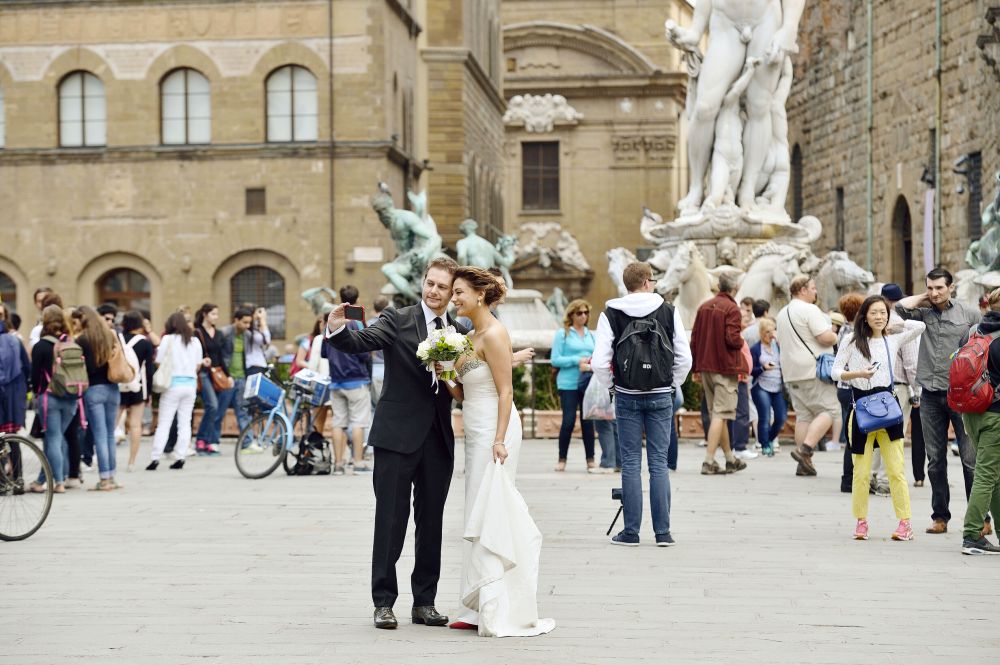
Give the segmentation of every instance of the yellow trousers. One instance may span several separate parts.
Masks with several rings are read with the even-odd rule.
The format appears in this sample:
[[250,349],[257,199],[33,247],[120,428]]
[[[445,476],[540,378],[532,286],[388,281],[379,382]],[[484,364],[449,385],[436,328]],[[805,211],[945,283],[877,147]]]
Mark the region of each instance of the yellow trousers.
[[867,518],[869,499],[872,457],[876,440],[887,471],[892,502],[897,519],[910,519],[911,515],[910,501],[904,463],[904,439],[892,441],[884,428],[867,435],[863,455],[853,454],[854,469],[852,488],[852,509],[856,519]]

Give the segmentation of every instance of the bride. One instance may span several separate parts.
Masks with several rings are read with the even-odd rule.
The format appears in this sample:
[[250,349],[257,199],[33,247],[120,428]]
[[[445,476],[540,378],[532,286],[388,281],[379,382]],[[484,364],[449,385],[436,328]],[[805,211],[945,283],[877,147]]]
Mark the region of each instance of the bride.
[[458,315],[470,318],[475,329],[468,334],[475,352],[458,365],[459,384],[446,384],[455,399],[463,403],[463,418],[465,434],[465,501],[463,555],[460,600],[462,607],[457,621],[451,624],[451,628],[477,630],[480,636],[532,636],[550,632],[555,626],[553,619],[538,619],[536,597],[541,535],[530,516],[523,500],[513,485],[522,441],[521,421],[513,407],[512,367],[512,347],[506,328],[490,313],[490,306],[500,301],[506,290],[491,273],[479,268],[461,267],[455,274],[452,300]]

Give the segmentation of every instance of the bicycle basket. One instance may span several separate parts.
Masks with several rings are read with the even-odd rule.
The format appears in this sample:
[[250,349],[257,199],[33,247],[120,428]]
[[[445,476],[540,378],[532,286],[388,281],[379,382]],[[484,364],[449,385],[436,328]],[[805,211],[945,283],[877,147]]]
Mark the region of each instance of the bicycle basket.
[[263,373],[258,373],[247,378],[244,393],[244,398],[248,404],[266,410],[274,409],[281,402],[284,392],[280,386],[269,379]]

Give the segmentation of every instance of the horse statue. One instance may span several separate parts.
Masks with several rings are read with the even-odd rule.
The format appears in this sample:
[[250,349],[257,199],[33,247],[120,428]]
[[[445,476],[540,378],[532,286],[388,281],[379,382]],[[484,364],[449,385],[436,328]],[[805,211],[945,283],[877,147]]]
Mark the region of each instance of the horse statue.
[[748,296],[756,300],[762,299],[771,303],[774,311],[790,298],[790,284],[792,279],[801,272],[800,251],[792,247],[770,242],[756,248],[744,261],[745,273],[736,297],[737,302]]
[[628,292],[624,285],[622,277],[625,267],[631,263],[637,260],[635,255],[627,249],[619,247],[607,251],[606,256],[608,260],[608,274],[612,281],[616,286],[618,291],[619,297],[624,297]]
[[714,277],[706,266],[704,258],[694,242],[689,241],[678,245],[672,259],[663,276],[657,283],[656,290],[661,293],[677,292],[672,302],[681,317],[686,330],[691,330],[699,306],[713,297]]
[[873,274],[857,265],[844,251],[830,251],[821,260],[819,270],[815,273],[815,278],[819,299],[818,305],[825,311],[835,308],[840,297],[849,292],[856,292],[865,293],[875,280]]
[[980,273],[974,269],[964,269],[958,271],[954,276],[954,298],[959,301],[973,308],[979,309],[979,300],[985,289],[984,285],[976,279],[981,277]]

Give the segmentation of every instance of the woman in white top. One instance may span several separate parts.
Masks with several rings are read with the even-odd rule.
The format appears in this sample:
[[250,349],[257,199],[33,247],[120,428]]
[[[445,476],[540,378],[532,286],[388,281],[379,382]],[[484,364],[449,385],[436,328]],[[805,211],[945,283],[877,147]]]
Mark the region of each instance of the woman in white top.
[[171,379],[169,388],[160,395],[157,428],[155,432],[150,464],[146,467],[146,471],[155,471],[165,448],[172,422],[176,413],[178,426],[177,441],[175,449],[176,461],[171,465],[170,469],[182,469],[191,438],[192,413],[196,397],[196,377],[199,370],[211,362],[204,356],[200,341],[195,337],[191,326],[182,312],[176,312],[167,319],[165,331],[157,351],[156,363],[161,366],[169,356]]
[[[850,385],[853,401],[882,390],[893,390],[891,363],[900,347],[920,335],[926,326],[920,321],[906,321],[901,332],[888,333],[889,311],[887,301],[879,294],[867,298],[862,304],[854,323],[854,333],[845,339],[839,348],[832,373],[833,379]],[[892,535],[893,540],[911,540],[913,536],[910,520],[911,515],[910,502],[904,468],[903,443],[904,434],[902,424],[878,430],[865,435],[859,429],[856,422],[856,408],[851,411],[848,436],[854,463],[852,494],[853,513],[857,521],[854,538],[860,540],[868,540],[867,516],[873,447],[878,446],[888,472],[891,497],[899,525]]]

